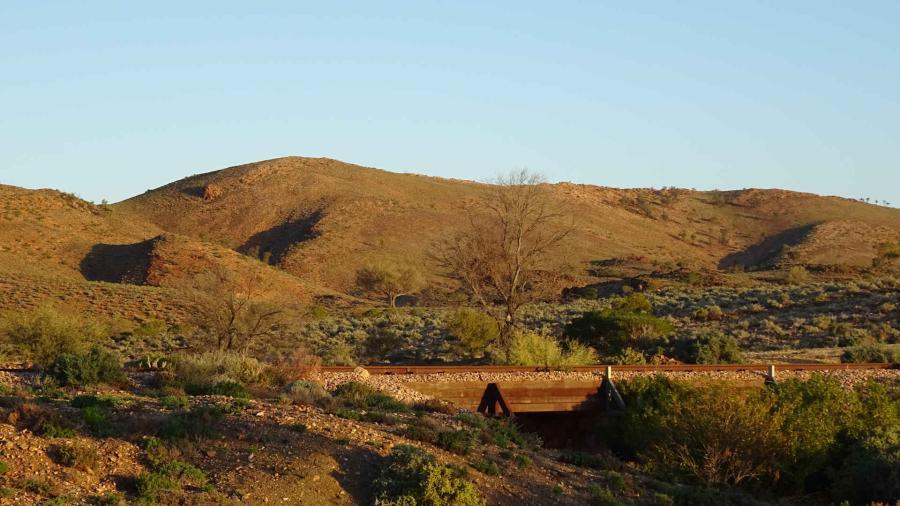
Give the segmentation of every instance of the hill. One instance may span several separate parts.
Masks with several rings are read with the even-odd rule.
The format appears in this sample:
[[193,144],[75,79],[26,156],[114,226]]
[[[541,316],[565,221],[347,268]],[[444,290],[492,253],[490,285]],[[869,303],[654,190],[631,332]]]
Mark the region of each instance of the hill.
[[53,190],[29,190],[0,184],[0,274],[0,309],[31,308],[46,304],[57,305],[103,317],[136,320],[155,318],[176,321],[189,304],[176,289],[194,274],[212,268],[219,268],[238,273],[255,273],[265,286],[278,286],[278,294],[308,303],[317,295],[332,293],[327,290],[310,286],[293,276],[223,247],[170,233],[131,215],[125,215],[106,205],[96,205],[71,195]]
[[[485,184],[390,172],[322,158],[288,157],[248,164],[189,177],[114,205],[117,211],[171,232],[222,245],[276,265],[304,280],[344,292],[352,291],[355,270],[369,261],[397,260],[428,266],[426,255],[430,243],[454,230],[466,205],[484,197]],[[797,264],[817,266],[868,267],[875,256],[877,245],[900,238],[900,210],[875,206],[848,199],[777,190],[697,191],[678,189],[618,189],[568,183],[546,185],[556,206],[574,218],[574,232],[555,254],[557,264],[579,277],[593,260],[636,259],[650,269],[680,264],[694,268],[728,268],[738,264],[749,269],[765,269]]]

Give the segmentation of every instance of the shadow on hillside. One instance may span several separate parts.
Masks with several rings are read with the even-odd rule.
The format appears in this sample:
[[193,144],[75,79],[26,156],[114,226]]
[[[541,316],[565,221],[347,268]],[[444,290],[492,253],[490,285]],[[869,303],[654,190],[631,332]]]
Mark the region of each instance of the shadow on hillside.
[[816,224],[810,224],[785,230],[774,235],[767,237],[761,241],[741,251],[730,254],[722,258],[717,266],[721,269],[726,269],[739,264],[745,267],[764,266],[773,262],[778,256],[784,252],[785,247],[795,246],[803,241],[814,228]]
[[256,257],[272,265],[279,264],[294,245],[311,239],[316,236],[314,228],[322,218],[322,210],[316,210],[308,215],[287,221],[282,224],[254,235],[236,250],[242,253]]
[[88,254],[80,262],[80,271],[87,281],[102,281],[116,283],[141,284],[145,282],[151,254],[153,248],[154,238],[139,243],[122,245],[110,244],[97,244],[93,246]]
[[200,198],[204,197],[204,187],[200,186],[193,186],[189,187],[181,188],[180,192],[189,196]]

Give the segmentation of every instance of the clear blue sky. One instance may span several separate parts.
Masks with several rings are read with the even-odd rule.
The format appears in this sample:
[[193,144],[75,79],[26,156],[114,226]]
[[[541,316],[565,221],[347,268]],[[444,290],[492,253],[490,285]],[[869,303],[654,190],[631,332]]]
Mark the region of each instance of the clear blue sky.
[[0,182],[30,187],[56,187],[93,200],[118,200],[191,174],[284,155],[325,156],[386,169],[483,180],[498,172],[524,167],[545,173],[549,178],[615,186],[674,186],[705,188],[776,187],[900,202],[900,1],[636,2],[414,2],[34,2],[0,2]]

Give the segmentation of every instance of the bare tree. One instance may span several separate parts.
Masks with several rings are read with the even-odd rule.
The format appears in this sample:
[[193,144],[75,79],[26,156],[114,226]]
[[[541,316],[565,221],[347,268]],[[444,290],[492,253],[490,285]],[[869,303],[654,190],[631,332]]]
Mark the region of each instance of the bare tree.
[[424,286],[424,279],[420,271],[408,265],[401,265],[390,263],[381,263],[362,267],[356,272],[356,283],[363,291],[386,298],[391,308],[396,307],[396,301],[400,296],[412,294]]
[[283,309],[276,303],[264,297],[266,288],[260,275],[256,272],[240,273],[231,271],[221,266],[217,266],[192,277],[185,286],[194,306],[191,316],[192,323],[213,342],[218,350],[245,352],[259,338],[277,333],[283,326]]
[[459,233],[435,244],[431,255],[447,277],[458,281],[465,292],[496,320],[501,332],[501,338],[505,340],[516,325],[519,310],[524,305],[546,295],[552,273],[550,257],[573,228],[565,222],[565,216],[553,208],[542,176],[522,170],[500,177],[489,187],[483,200],[467,209],[467,222]]

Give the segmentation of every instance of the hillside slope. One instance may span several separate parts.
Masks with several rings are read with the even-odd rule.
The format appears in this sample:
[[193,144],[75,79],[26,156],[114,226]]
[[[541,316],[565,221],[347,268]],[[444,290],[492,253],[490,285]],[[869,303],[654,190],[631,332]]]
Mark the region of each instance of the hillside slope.
[[[288,157],[243,165],[189,177],[116,204],[115,209],[174,233],[218,243],[276,265],[305,280],[342,291],[351,291],[355,269],[367,262],[392,259],[419,264],[429,271],[426,255],[429,244],[458,227],[465,204],[484,197],[485,185],[473,182],[394,173],[321,158]],[[547,185],[556,205],[574,218],[575,231],[554,256],[558,264],[580,275],[592,259],[635,258],[657,265],[668,262],[708,268],[726,268],[738,263],[750,268],[789,264],[866,266],[871,263],[877,243],[896,240],[900,232],[900,210],[874,206],[847,199],[777,190],[746,190],[722,192],[702,192],[674,189],[617,189],[567,183]]]
[[289,274],[220,246],[169,233],[132,215],[125,214],[105,205],[95,205],[71,195],[53,190],[31,190],[0,184],[0,309],[25,309],[47,304],[57,305],[103,317],[144,320],[150,317],[176,321],[188,305],[176,289],[193,275],[212,268],[222,268],[235,273],[255,273],[261,285],[277,287],[278,296],[286,296],[301,302],[308,302],[318,295],[329,295],[334,292],[309,285]]

